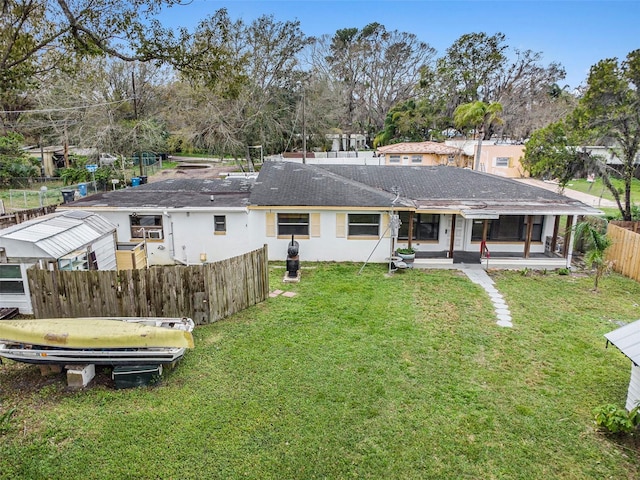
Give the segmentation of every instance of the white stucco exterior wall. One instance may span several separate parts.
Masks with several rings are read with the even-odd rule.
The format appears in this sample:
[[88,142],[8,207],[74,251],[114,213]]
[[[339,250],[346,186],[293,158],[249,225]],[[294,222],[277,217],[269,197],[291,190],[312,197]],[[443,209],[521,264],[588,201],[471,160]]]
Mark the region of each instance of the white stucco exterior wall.
[[[135,212],[138,216],[151,215],[162,215],[162,239],[146,239],[148,265],[201,264],[204,257],[206,262],[212,262],[243,254],[263,245],[263,241],[253,242],[249,234],[248,211],[243,208],[208,210],[198,209],[189,210],[181,209],[153,209]],[[127,210],[95,210],[117,226],[117,241],[140,243],[143,239],[131,237],[130,215],[134,212]],[[226,233],[214,232],[214,215],[224,215],[226,222]]]
[[[337,226],[337,214],[364,213],[359,211],[309,209],[305,210],[279,209],[275,208],[271,210],[254,210],[250,212],[251,237],[258,239],[255,249],[267,243],[270,261],[285,261],[287,256],[287,249],[291,240],[290,236],[269,236],[267,232],[267,213],[300,213],[319,214],[320,219],[318,236],[310,235],[306,237],[294,237],[299,244],[299,253],[301,261],[313,261],[364,262],[371,254],[370,262],[384,262],[388,260],[390,253],[390,238],[387,234],[383,239],[361,238],[344,236],[338,237]],[[388,223],[388,211],[378,210],[366,212],[382,214],[379,231],[383,233]]]

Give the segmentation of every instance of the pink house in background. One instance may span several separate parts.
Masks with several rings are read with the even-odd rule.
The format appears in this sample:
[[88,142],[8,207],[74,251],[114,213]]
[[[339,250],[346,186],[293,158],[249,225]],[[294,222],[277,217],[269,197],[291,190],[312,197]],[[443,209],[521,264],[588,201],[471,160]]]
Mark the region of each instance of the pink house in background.
[[459,167],[472,167],[473,163],[473,159],[460,148],[436,142],[424,141],[426,142],[405,142],[379,147],[377,149],[378,155],[384,157],[384,165],[427,166],[447,165]]
[[[381,163],[385,165],[425,166],[446,165],[473,169],[477,146],[477,142],[472,140],[462,141],[453,140],[443,143],[426,141],[422,142],[406,142],[389,145],[377,148],[377,154],[385,160]],[[514,144],[498,144],[492,141],[487,141],[482,144],[479,170],[493,175],[510,178],[519,178],[529,176],[522,164],[522,159],[524,155],[524,145]]]

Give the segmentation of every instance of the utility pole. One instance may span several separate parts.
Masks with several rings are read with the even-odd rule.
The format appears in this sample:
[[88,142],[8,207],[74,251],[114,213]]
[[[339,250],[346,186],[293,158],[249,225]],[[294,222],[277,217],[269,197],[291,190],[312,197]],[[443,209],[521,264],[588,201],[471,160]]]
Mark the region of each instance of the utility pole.
[[305,88],[302,84],[302,134],[303,136],[302,141],[303,151],[302,164],[306,164],[306,130],[305,107],[306,99],[305,92]]
[[[137,128],[138,113],[137,110],[137,100],[134,71],[131,72],[132,86],[133,95],[134,117],[135,122],[136,120],[136,125],[134,128],[134,140],[137,144],[137,135],[135,135],[135,128]],[[138,152],[139,164],[140,176],[142,177],[144,174],[144,168],[143,163],[142,152]]]

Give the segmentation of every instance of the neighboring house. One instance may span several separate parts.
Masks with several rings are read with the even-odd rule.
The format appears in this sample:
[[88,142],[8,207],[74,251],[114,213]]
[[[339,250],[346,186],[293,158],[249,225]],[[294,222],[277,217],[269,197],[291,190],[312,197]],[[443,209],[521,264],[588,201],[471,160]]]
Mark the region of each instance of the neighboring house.
[[[315,261],[387,261],[393,248],[390,221],[391,213],[398,213],[402,222],[398,234],[398,246],[412,245],[427,262],[452,263],[466,253],[472,254],[473,261],[479,262],[481,246],[488,246],[494,266],[501,256],[514,261],[555,254],[546,251],[555,244],[559,233],[560,216],[566,216],[569,228],[577,215],[602,214],[599,210],[562,195],[508,179],[466,169],[443,167],[414,167],[392,168],[385,166],[336,165],[302,165],[285,162],[265,162],[252,192],[250,211],[251,236],[268,244],[270,260],[285,260],[292,233],[300,244],[300,259]],[[570,265],[571,257],[568,252],[565,258],[554,258],[558,267]]]
[[462,149],[442,143],[426,141],[427,142],[406,142],[389,145],[377,148],[377,153],[384,158],[384,165],[424,166],[447,165],[451,166],[471,168],[473,165],[473,158],[465,153]]
[[251,249],[261,247],[264,243],[253,243],[249,237],[248,216],[249,194],[254,178],[229,176],[225,179],[197,180],[172,179],[89,196],[61,206],[59,210],[87,210],[98,213],[117,226],[117,238],[119,243],[135,244],[146,243],[147,260],[149,265],[198,264],[220,260],[245,253]]
[[[524,157],[524,144],[506,143],[501,143],[491,140],[482,142],[479,170],[491,174],[511,178],[519,178],[529,176],[521,161]],[[445,144],[460,148],[464,151],[466,155],[474,159],[474,163],[478,144],[476,140],[447,140]]]
[[116,243],[115,234],[116,226],[99,215],[88,212],[58,212],[31,220],[0,230],[0,304],[4,307],[17,307],[22,314],[33,314],[27,277],[27,269],[36,264],[43,268],[58,270],[114,270],[116,266]]
[[625,407],[629,411],[640,405],[640,319],[604,335],[607,339],[607,346],[609,342],[616,346],[622,353],[632,361],[631,374],[626,403]]

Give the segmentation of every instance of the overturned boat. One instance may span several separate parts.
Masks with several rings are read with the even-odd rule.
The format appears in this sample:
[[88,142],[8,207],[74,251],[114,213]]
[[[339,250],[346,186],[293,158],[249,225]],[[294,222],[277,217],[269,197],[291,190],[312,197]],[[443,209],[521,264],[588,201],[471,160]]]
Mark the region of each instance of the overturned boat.
[[0,357],[24,363],[60,365],[74,364],[119,365],[154,365],[169,364],[181,359],[187,348],[194,348],[192,332],[194,328],[193,320],[188,318],[132,317],[88,317],[86,318],[70,318],[11,320],[0,321]]

